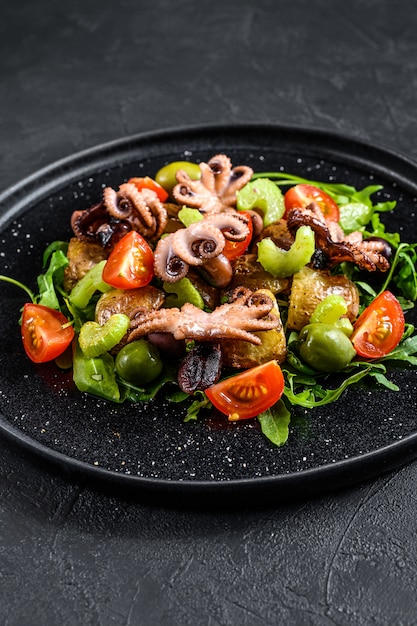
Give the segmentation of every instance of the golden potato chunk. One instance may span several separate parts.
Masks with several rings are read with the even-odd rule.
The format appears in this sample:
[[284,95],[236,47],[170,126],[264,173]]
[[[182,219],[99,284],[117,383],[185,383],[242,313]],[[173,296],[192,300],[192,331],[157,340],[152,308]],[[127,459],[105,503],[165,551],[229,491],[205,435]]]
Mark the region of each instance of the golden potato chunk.
[[359,296],[358,291],[354,283],[344,276],[340,275],[331,275],[326,271],[312,269],[306,266],[294,275],[289,302],[287,325],[289,329],[299,330],[309,323],[312,314],[318,304],[328,295],[340,295],[345,299],[348,308],[347,317],[352,321],[357,317],[359,308]]
[[227,289],[230,291],[237,287],[243,286],[254,291],[261,289],[268,289],[274,294],[285,291],[289,284],[288,278],[276,278],[271,274],[263,269],[262,265],[258,262],[256,254],[242,254],[233,263],[233,277]]
[[69,261],[69,265],[64,269],[64,288],[69,293],[74,286],[94,265],[107,258],[108,254],[99,243],[95,243],[82,241],[75,237],[70,239],[67,253],[67,257]]
[[274,359],[280,363],[284,361],[286,357],[286,339],[278,307],[274,296],[270,290],[264,289],[257,290],[266,294],[273,300],[275,304],[271,312],[276,315],[279,321],[279,325],[276,329],[254,332],[263,342],[259,345],[255,345],[249,342],[242,340],[222,340],[221,345],[224,365],[231,367],[246,369],[262,364]]
[[126,290],[118,289],[114,289],[102,295],[96,304],[95,319],[100,325],[104,325],[111,315],[118,313],[123,313],[130,316],[130,314],[139,309],[146,311],[150,311],[158,309],[162,306],[166,295],[160,290],[150,285],[139,288]]

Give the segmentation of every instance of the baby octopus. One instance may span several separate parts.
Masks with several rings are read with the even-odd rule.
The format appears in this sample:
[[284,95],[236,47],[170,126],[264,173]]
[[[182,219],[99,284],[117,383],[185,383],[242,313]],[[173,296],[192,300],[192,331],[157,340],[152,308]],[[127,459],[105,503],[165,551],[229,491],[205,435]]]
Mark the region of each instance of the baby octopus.
[[135,230],[150,241],[158,239],[165,229],[167,222],[167,212],[163,204],[158,198],[155,192],[149,189],[138,190],[133,183],[123,183],[117,191],[110,187],[106,187],[103,191],[102,201],[90,208],[74,211],[71,218],[72,229],[77,238],[83,241],[100,243],[104,247],[111,247],[125,234],[131,230]]
[[382,239],[363,239],[360,231],[345,235],[339,225],[335,222],[326,221],[318,205],[313,202],[305,208],[295,208],[290,211],[287,217],[287,228],[293,235],[301,225],[309,225],[315,233],[316,251],[312,259],[313,265],[316,269],[323,269],[344,262],[352,262],[362,269],[373,271],[378,269],[383,272],[388,270],[390,266],[389,259],[391,251],[388,243]]
[[280,322],[276,316],[271,312],[274,305],[270,297],[264,294],[257,294],[245,288],[238,288],[232,294],[229,302],[219,306],[211,312],[206,312],[189,303],[184,304],[181,308],[160,309],[147,312],[139,311],[137,315],[132,314],[131,329],[128,340],[130,342],[153,333],[171,333],[176,340],[215,341],[222,339],[241,339],[257,345],[261,344],[261,339],[253,332],[277,328]]
[[176,175],[178,183],[173,190],[173,196],[177,202],[198,209],[203,213],[218,213],[230,209],[236,205],[236,193],[252,178],[253,170],[248,166],[241,165],[233,167],[230,158],[222,153],[214,156],[206,163],[200,163],[201,176],[199,180],[192,180],[184,170],[179,170]]
[[216,214],[208,214],[202,220],[180,229],[159,240],[155,250],[154,259],[155,274],[164,281],[175,282],[183,278],[187,275],[190,266],[201,269],[210,284],[219,287],[227,287],[232,277],[232,267],[229,260],[222,254],[227,241],[242,241],[249,235],[248,218],[244,215],[234,211]]

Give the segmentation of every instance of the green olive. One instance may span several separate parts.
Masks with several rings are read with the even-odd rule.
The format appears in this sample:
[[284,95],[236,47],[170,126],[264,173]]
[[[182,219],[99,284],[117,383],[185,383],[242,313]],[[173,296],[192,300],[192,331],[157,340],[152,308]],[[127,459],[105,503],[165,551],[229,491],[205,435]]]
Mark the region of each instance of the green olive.
[[306,364],[316,370],[324,372],[334,372],[342,369],[347,366],[356,354],[356,352],[350,340],[343,331],[333,325],[320,323],[313,323],[305,326],[301,331],[298,338],[298,351],[301,358]]
[[182,169],[189,175],[192,180],[197,180],[201,177],[201,172],[198,164],[187,161],[176,161],[168,164],[161,168],[155,175],[155,181],[161,185],[166,191],[170,192],[177,183],[176,174],[178,170]]
[[157,378],[161,373],[163,366],[161,358],[158,349],[145,339],[139,339],[125,345],[119,352],[116,357],[115,366],[117,374],[122,380],[138,386],[146,384]]

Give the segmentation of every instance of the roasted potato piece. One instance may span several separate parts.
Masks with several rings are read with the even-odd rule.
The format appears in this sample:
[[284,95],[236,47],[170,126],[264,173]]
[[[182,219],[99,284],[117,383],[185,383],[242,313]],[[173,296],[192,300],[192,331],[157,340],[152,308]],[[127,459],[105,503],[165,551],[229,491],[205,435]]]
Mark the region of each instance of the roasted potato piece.
[[289,304],[287,324],[288,328],[295,330],[299,330],[309,323],[311,315],[316,307],[326,296],[335,294],[343,297],[347,303],[348,309],[347,317],[352,321],[357,317],[359,308],[359,295],[356,287],[353,282],[346,277],[341,275],[331,275],[326,271],[312,269],[306,266],[294,275],[293,279]]
[[231,282],[228,287],[228,291],[235,289],[236,287],[243,286],[254,291],[261,289],[268,289],[274,294],[285,291],[289,284],[288,278],[276,278],[264,270],[260,263],[258,263],[256,254],[245,254],[239,256],[233,263],[233,276]]
[[67,254],[69,264],[64,271],[64,288],[69,293],[73,287],[94,265],[107,258],[108,254],[99,243],[81,241],[79,238],[74,237],[70,239]]
[[294,242],[294,238],[290,232],[287,227],[287,220],[282,219],[277,222],[275,222],[264,228],[261,234],[261,239],[269,238],[280,248],[287,250],[291,247]]
[[115,313],[123,313],[129,316],[134,311],[140,309],[147,311],[155,310],[160,308],[164,302],[165,296],[163,292],[155,287],[148,285],[141,288],[128,290],[114,289],[102,295],[96,304],[95,321],[102,325]]
[[277,328],[265,331],[254,332],[263,342],[259,345],[255,345],[243,340],[223,340],[221,343],[224,365],[236,368],[247,369],[262,364],[275,358],[279,363],[284,361],[286,356],[286,340],[285,335],[281,321],[278,306],[271,291],[266,289],[259,290],[270,297],[275,303],[274,307],[272,311],[278,318],[280,323]]

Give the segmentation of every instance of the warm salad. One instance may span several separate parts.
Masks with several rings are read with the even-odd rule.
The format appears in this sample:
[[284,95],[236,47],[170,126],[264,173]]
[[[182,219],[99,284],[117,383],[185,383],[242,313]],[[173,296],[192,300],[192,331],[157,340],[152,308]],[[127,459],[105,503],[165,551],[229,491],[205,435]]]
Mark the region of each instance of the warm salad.
[[395,201],[373,201],[379,185],[358,190],[347,184],[316,182],[280,171],[256,173],[247,165],[234,166],[226,155],[219,154],[200,164],[184,161],[169,163],[151,176],[131,178],[115,189],[106,186],[96,205],[72,212],[71,223],[73,237],[68,241],[53,241],[46,250],[36,292],[7,276],[0,278],[23,288],[29,296],[20,319],[23,347],[35,364],[55,360],[59,368],[72,368],[76,388],[116,403],[152,401],[162,389],[165,397],[186,407],[186,421],[216,410],[231,422],[257,417],[265,436],[278,446],[287,440],[292,407],[314,408],[338,400],[348,387],[370,376],[376,384],[397,390],[387,374],[387,363],[394,361],[417,365],[417,336],[404,314],[417,300],[416,245],[402,242],[398,233],[387,233],[380,215],[395,208]]

